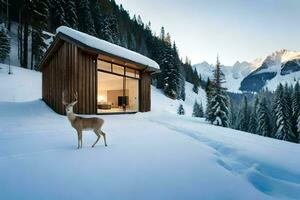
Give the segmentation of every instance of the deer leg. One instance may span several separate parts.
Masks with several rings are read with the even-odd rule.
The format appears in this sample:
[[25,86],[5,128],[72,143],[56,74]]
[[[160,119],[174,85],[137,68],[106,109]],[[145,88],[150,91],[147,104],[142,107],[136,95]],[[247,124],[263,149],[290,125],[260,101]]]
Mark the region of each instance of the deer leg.
[[107,146],[106,139],[106,134],[102,131],[100,131],[102,136],[103,136],[104,140],[105,146]]
[[93,149],[94,147],[99,140],[101,135],[100,134],[97,130],[94,130],[95,134],[97,135],[97,139],[92,146]]
[[78,139],[78,144],[77,149],[81,148],[80,147],[80,135],[79,131],[77,131]]
[[79,138],[80,144],[80,148],[82,148],[82,131],[79,131]]

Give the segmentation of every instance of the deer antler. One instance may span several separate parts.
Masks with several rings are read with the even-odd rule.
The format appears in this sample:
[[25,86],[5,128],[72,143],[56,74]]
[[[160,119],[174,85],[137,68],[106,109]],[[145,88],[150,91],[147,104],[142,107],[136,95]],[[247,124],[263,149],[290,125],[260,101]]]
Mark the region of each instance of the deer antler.
[[78,99],[78,94],[77,90],[74,94],[75,101],[79,100]]
[[77,90],[74,94],[74,101],[71,103],[70,103],[73,107],[76,103],[77,105],[78,99],[78,95]]
[[65,91],[63,91],[62,94],[62,101],[63,105],[67,105],[70,104],[65,101]]

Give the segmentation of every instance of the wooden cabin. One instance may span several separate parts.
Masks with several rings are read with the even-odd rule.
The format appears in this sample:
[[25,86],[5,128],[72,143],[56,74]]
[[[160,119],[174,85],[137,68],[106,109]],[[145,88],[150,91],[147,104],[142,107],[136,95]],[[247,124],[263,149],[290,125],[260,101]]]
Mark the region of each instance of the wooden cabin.
[[47,51],[39,66],[42,72],[42,98],[54,111],[60,114],[66,114],[62,102],[62,93],[65,91],[67,101],[71,101],[74,93],[78,92],[78,102],[73,111],[80,114],[96,114],[148,112],[151,108],[151,74],[159,71],[159,65],[154,61],[142,55],[124,48],[67,27],[58,27],[56,36],[52,44]]

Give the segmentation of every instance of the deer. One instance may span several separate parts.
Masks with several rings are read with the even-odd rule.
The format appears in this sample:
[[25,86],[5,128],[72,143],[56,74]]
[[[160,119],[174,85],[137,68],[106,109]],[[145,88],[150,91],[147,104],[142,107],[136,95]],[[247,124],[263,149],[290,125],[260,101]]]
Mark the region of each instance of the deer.
[[65,107],[66,114],[69,121],[72,127],[77,131],[78,139],[78,144],[77,149],[82,148],[82,132],[84,131],[91,130],[96,134],[97,138],[93,145],[92,146],[93,149],[97,143],[102,135],[104,139],[105,148],[106,146],[107,148],[106,138],[106,134],[101,130],[104,123],[104,119],[94,117],[90,118],[86,118],[76,115],[73,110],[73,107],[77,104],[78,100],[78,94],[76,91],[74,95],[74,100],[70,103],[66,102],[65,99],[65,92],[63,92],[62,97],[62,102]]

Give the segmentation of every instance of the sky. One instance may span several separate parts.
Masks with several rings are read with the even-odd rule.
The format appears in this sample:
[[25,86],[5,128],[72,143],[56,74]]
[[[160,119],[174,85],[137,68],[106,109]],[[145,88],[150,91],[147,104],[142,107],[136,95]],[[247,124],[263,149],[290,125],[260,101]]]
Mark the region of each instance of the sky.
[[125,9],[129,11],[130,15],[136,14],[141,16],[144,22],[151,21],[153,31],[159,34],[161,26],[164,26],[167,32],[170,32],[172,39],[176,42],[181,58],[188,56],[194,64],[204,61],[215,64],[218,53],[221,63],[227,65],[232,65],[237,61],[251,61],[257,58],[266,56],[277,50],[285,49],[297,51],[300,51],[300,0],[180,0],[116,0],[117,4],[122,4]]

